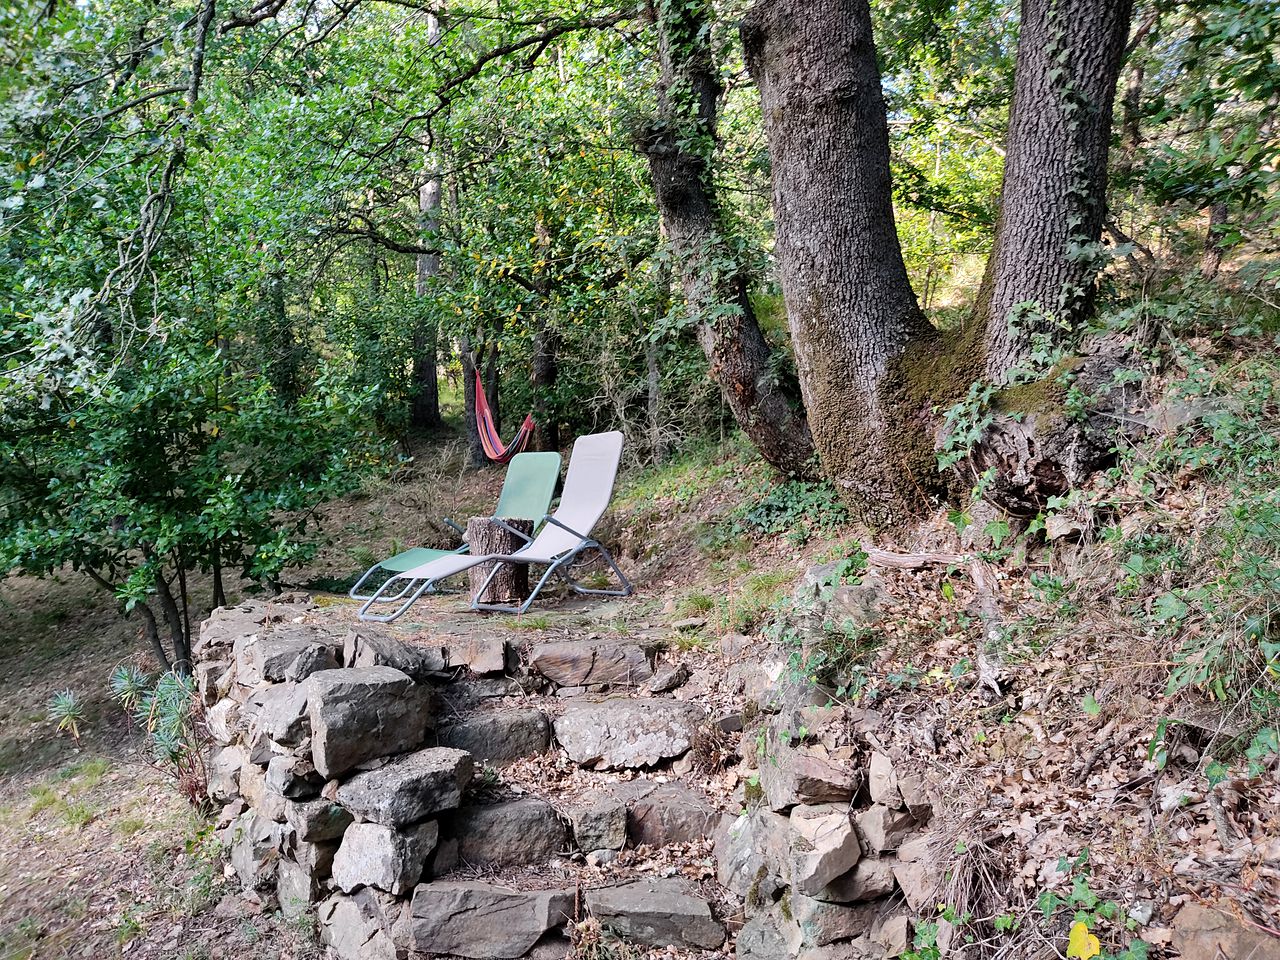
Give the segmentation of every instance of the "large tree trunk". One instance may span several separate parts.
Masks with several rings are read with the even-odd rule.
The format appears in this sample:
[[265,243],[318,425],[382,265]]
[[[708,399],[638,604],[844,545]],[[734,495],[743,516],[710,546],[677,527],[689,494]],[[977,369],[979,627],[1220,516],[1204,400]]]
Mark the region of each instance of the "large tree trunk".
[[1026,365],[1040,340],[1057,341],[1080,328],[1091,312],[1100,259],[1096,251],[1104,218],[1107,163],[1114,100],[1132,9],[1132,0],[1023,0],[1014,93],[1008,132],[1004,179],[995,243],[978,301],[978,319],[986,324],[987,378],[1006,383],[1012,370]]
[[802,475],[812,474],[812,438],[802,409],[785,391],[774,368],[770,348],[759,326],[749,296],[749,279],[726,235],[714,193],[710,163],[715,147],[717,101],[721,92],[709,40],[707,8],[700,2],[660,0],[656,5],[661,71],[658,92],[658,118],[637,134],[638,147],[646,155],[658,207],[678,265],[680,281],[690,313],[697,319],[699,342],[735,419],[768,462],[784,472]]
[[925,421],[929,405],[914,410],[901,390],[904,352],[918,342],[926,351],[935,333],[919,308],[909,282],[897,238],[892,205],[887,122],[867,0],[759,0],[744,20],[742,32],[749,68],[760,90],[772,167],[777,259],[810,427],[826,475],[865,520],[879,525],[918,510],[938,477]]

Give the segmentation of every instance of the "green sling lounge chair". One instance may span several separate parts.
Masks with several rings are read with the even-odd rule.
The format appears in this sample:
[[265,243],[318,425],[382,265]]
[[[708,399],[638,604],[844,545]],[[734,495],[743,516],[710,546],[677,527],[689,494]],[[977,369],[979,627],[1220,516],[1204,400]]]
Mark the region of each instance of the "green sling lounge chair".
[[[495,518],[529,519],[537,523],[546,515],[559,477],[561,461],[560,454],[553,452],[528,452],[518,454],[510,461],[499,500],[493,514]],[[386,574],[388,580],[442,557],[467,553],[469,546],[464,543],[454,550],[411,548],[376,564],[363,574],[349,592],[349,597],[367,603],[399,601],[416,585],[414,580],[404,579],[404,587],[398,594],[388,595],[380,588],[371,593],[361,594],[361,587],[380,570]],[[460,533],[464,532],[460,525],[445,517],[444,522]]]
[[[559,505],[554,514],[543,516],[540,533],[511,555],[470,555],[446,554],[404,572],[391,574],[374,596],[379,600],[396,589],[398,579],[406,585],[388,599],[404,599],[390,613],[372,612],[372,600],[365,603],[358,612],[359,620],[389,623],[405,613],[421,594],[437,583],[487,561],[498,560],[478,594],[482,594],[501,564],[533,564],[547,567],[527,599],[517,607],[483,604],[472,600],[471,609],[524,613],[553,574],[560,577],[577,593],[613,596],[630,596],[632,587],[606,548],[591,534],[610,501],[623,444],[623,434],[617,431],[579,437],[574,444]],[[571,576],[571,567],[582,554],[596,551],[620,581],[617,589],[588,588]]]

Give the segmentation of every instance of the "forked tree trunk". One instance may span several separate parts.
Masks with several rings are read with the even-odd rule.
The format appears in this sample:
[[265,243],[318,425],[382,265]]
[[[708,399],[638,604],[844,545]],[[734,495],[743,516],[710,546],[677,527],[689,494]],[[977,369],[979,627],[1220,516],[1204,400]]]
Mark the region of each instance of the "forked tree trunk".
[[916,303],[897,240],[892,205],[887,121],[867,0],[759,0],[743,22],[742,33],[749,69],[760,91],[772,167],[777,260],[810,428],[826,475],[865,520],[880,525],[920,509],[937,475],[923,410],[911,410],[899,391],[903,353],[914,343],[929,343],[935,333]]
[[1114,99],[1132,11],[1132,0],[1023,0],[1014,92],[1006,144],[1005,170],[995,242],[978,300],[978,320],[986,325],[987,378],[999,383],[1007,382],[1011,371],[1027,364],[1041,339],[1054,343],[1080,328],[1092,310],[1096,275],[1101,262],[1097,247],[1104,218],[1107,164]]
[[704,0],[658,0],[656,7],[661,72],[658,90],[658,118],[637,133],[637,146],[646,156],[658,206],[678,267],[680,281],[690,313],[697,319],[698,340],[708,359],[710,370],[736,420],[767,461],[784,473],[811,475],[813,443],[803,410],[785,391],[774,367],[771,349],[760,328],[749,297],[749,280],[725,231],[712,186],[711,158],[715,149],[717,102],[721,92],[708,34],[709,9]]

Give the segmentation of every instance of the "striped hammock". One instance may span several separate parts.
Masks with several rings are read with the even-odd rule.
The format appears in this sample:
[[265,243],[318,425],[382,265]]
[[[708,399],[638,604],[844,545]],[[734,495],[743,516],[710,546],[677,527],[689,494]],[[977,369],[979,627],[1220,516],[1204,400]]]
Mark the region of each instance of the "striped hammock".
[[478,434],[487,457],[492,461],[500,463],[507,463],[526,446],[536,426],[531,414],[526,416],[515,436],[509,444],[504,445],[496,429],[484,389],[480,373],[477,369],[475,376],[475,408]]

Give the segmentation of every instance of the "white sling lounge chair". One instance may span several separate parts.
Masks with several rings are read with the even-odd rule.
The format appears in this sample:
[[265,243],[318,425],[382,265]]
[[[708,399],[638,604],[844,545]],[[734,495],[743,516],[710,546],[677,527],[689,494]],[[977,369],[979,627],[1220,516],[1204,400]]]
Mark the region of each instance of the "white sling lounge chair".
[[[471,609],[518,613],[524,613],[553,574],[560,576],[579,594],[629,596],[633,588],[606,548],[591,536],[592,530],[609,505],[624,440],[621,431],[581,436],[574,444],[559,505],[555,512],[545,517],[540,532],[528,545],[510,555],[467,556],[451,554],[396,574],[383,583],[378,592],[363,604],[358,614],[361,620],[389,622],[398,618],[430,587],[440,581],[485,562],[497,561],[477,595],[481,595],[501,565],[511,563],[538,564],[548,567],[526,600],[518,607],[472,602]],[[619,589],[594,589],[583,586],[569,575],[569,568],[584,554],[593,551],[598,552],[620,581]],[[421,584],[391,614],[374,613],[369,610],[397,580],[417,581]]]

